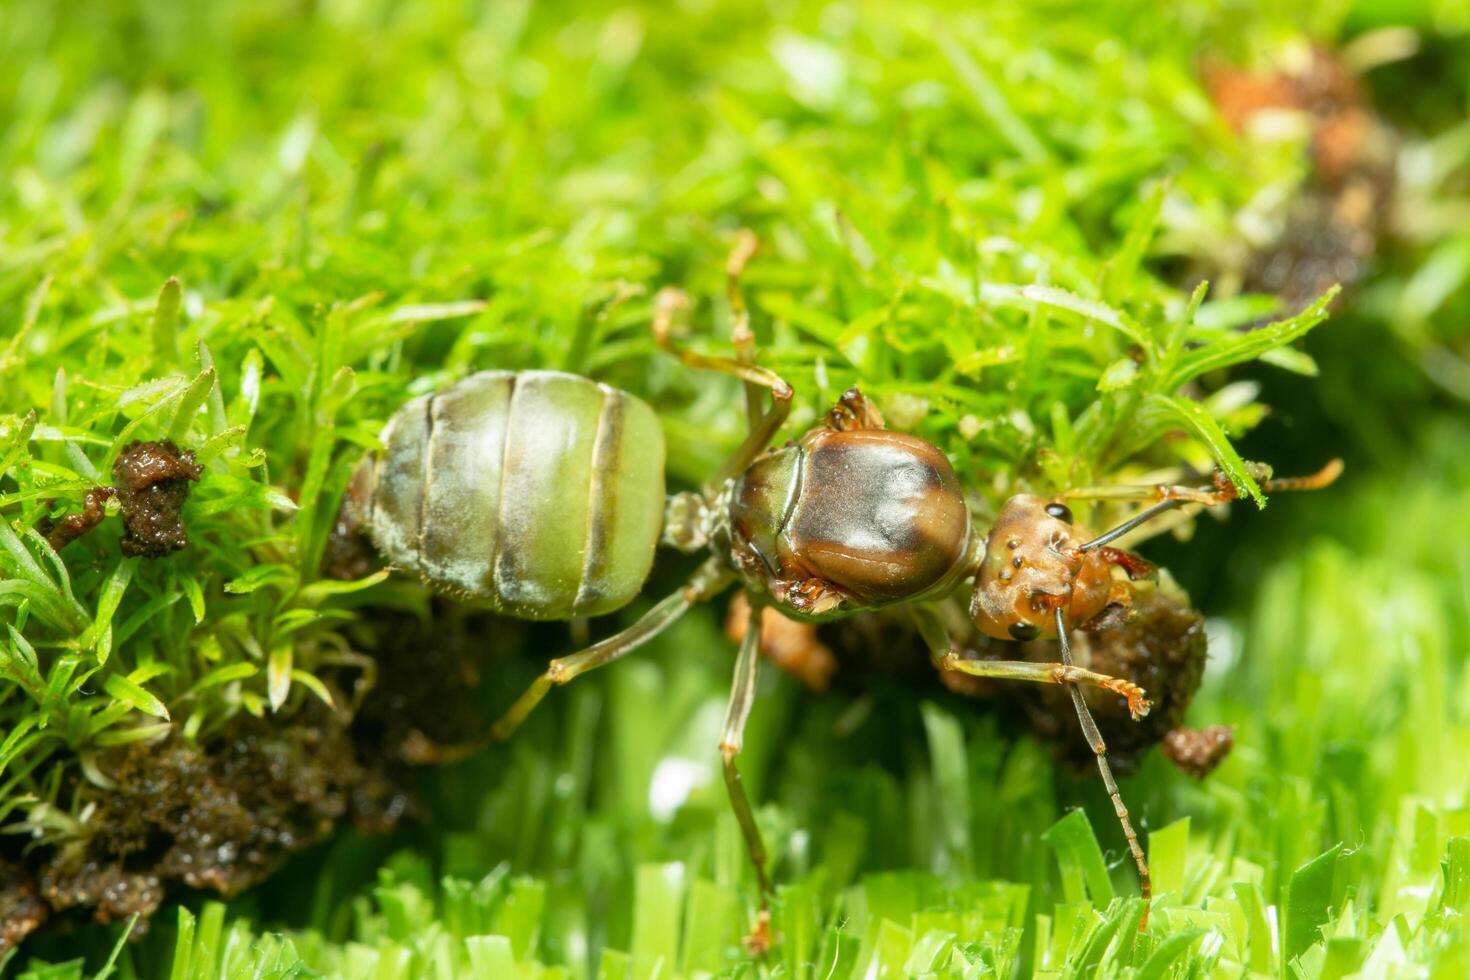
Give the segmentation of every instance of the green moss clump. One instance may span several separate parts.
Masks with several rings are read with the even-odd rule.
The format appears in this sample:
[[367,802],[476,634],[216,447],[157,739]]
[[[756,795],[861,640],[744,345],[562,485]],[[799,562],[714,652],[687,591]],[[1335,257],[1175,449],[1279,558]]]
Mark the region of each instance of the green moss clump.
[[[1336,6],[1302,21],[1267,4],[1038,4],[977,10],[967,4],[626,4],[160,3],[82,1],[0,5],[0,423],[0,816],[3,869],[97,851],[123,756],[215,752],[244,726],[347,738],[374,670],[372,620],[382,612],[483,639],[415,586],[380,574],[345,583],[322,577],[322,558],[350,472],[396,405],[478,368],[555,368],[587,374],[637,393],[661,413],[673,482],[696,486],[740,438],[739,386],[689,372],[659,353],[648,331],[654,292],[675,283],[695,298],[687,342],[723,351],[731,324],[723,262],[744,227],[762,242],[744,277],[762,362],[796,385],[795,433],[858,383],[898,426],[944,447],[983,515],[1011,493],[1221,468],[1249,499],[1260,495],[1236,443],[1268,413],[1257,385],[1318,372],[1301,339],[1325,318],[1331,292],[1300,308],[1242,292],[1255,231],[1310,178],[1307,128],[1261,142],[1233,130],[1210,102],[1199,58],[1267,66],[1303,34],[1345,38],[1373,15],[1367,4]],[[707,759],[700,712],[728,681],[724,641],[708,615],[548,712],[514,746],[419,788],[441,834],[392,867],[368,898],[357,889],[377,857],[349,843],[269,918],[317,931],[257,942],[244,904],[181,916],[176,976],[206,976],[222,961],[395,977],[437,965],[494,976],[508,962],[598,963],[609,977],[732,969],[748,891],[716,788],[696,786],[672,823],[648,799],[660,761]],[[879,712],[907,737],[832,739],[830,726],[862,721],[828,698],[806,706],[783,681],[764,693],[747,765],[780,848],[790,976],[819,959],[937,971],[1114,963],[1134,905],[1115,902],[1096,844],[1075,819],[1038,838],[1079,795],[1027,741],[1010,750],[992,721],[880,696]],[[1282,782],[1267,770],[1286,754],[1252,756],[1216,790],[1181,791],[1144,765],[1141,812],[1214,814],[1210,841],[1175,830],[1154,846],[1179,904],[1127,963],[1239,963],[1280,972],[1298,955],[1320,975],[1399,936],[1409,961],[1447,963],[1464,829],[1453,804],[1414,815],[1413,882],[1362,871],[1352,906],[1292,870],[1355,833],[1341,790],[1370,770],[1327,749],[1304,686],[1282,710],[1325,768]],[[1347,318],[1354,344],[1374,346],[1369,381],[1420,407],[1453,391],[1462,349],[1463,232],[1424,222]],[[165,558],[129,554],[122,501],[91,500],[97,526],[67,542],[55,536],[136,443],[165,439],[198,463]],[[537,659],[568,646],[564,631],[500,631],[484,688],[497,704]],[[1463,195],[1463,133],[1407,142],[1426,164],[1410,191],[1447,208]],[[1440,857],[1448,870],[1438,901],[1411,910],[1379,886],[1426,886]],[[1382,418],[1366,411],[1345,424],[1385,459],[1400,450]],[[1446,51],[1464,48],[1451,14],[1432,4],[1418,27]],[[1373,813],[1371,860],[1396,853],[1401,814]],[[1229,794],[1261,786],[1276,817],[1251,829]],[[1292,910],[1285,949],[1267,943],[1270,904]],[[1428,772],[1393,784],[1396,802],[1437,789]],[[356,737],[347,765],[375,772],[375,742]],[[174,955],[168,936],[136,952],[138,970]],[[1361,943],[1319,942],[1301,914]],[[1369,358],[1327,345],[1347,377]],[[816,746],[775,763],[777,739]]]

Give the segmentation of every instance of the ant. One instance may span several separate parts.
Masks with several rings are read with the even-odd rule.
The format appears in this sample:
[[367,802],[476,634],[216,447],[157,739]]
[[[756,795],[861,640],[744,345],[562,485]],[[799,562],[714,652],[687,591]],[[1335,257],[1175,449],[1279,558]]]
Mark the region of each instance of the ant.
[[[913,608],[926,642],[943,668],[985,677],[1067,685],[1137,865],[1145,901],[1151,893],[1147,865],[1078,684],[1105,689],[1124,697],[1135,720],[1150,710],[1144,691],[1134,683],[1074,665],[1066,627],[1116,615],[1129,601],[1129,586],[1113,579],[1113,567],[1137,576],[1148,564],[1108,543],[1167,509],[1193,502],[1208,505],[1234,499],[1234,487],[1219,479],[1212,488],[1109,488],[1098,495],[1158,497],[1156,505],[1096,538],[1076,524],[1066,503],[1024,493],[1009,499],[987,535],[975,526],[961,484],[942,450],[922,438],[885,428],[880,412],[854,387],[820,421],[793,441],[770,446],[788,416],[795,392],[784,379],[754,362],[754,341],[739,279],[757,244],[749,232],[742,234],[726,268],[736,357],[710,356],[675,345],[672,325],[689,300],[671,286],[657,294],[652,329],[657,344],[689,367],[731,375],[745,384],[749,430],[744,441],[699,491],[665,496],[663,436],[654,410],[633,395],[580,376],[550,371],[482,371],[401,406],[381,432],[382,449],[360,465],[343,504],[346,524],[364,530],[392,567],[416,573],[433,589],[517,618],[560,621],[612,612],[632,602],[647,580],[657,544],[709,555],[685,584],[620,632],[553,662],[479,739],[452,747],[411,737],[404,751],[414,761],[449,762],[511,735],[551,689],[625,656],[660,633],[693,606],[737,585],[750,600],[750,619],[738,653],[720,744],[725,784],[759,883],[760,901],[750,947],[759,952],[770,946],[770,891],[764,845],[736,763],[756,689],[761,610],[765,605],[813,623],[898,604]],[[1059,662],[962,660],[929,605],[971,580],[972,622],[986,635],[1013,639],[1058,638]],[[1313,478],[1263,483],[1267,491],[1324,485],[1337,475],[1331,466]]]

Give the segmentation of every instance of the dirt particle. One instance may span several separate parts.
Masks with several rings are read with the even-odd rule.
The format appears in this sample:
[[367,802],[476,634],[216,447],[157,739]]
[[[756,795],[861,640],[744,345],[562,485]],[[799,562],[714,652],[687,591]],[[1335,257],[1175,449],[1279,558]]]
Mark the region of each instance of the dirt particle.
[[148,920],[162,902],[164,895],[163,885],[158,876],[152,873],[128,871],[118,864],[110,861],[89,860],[76,867],[50,865],[43,868],[39,877],[39,889],[51,908],[58,911],[79,907],[91,908],[97,922],[106,923],[127,919],[136,914],[140,917],[134,928],[134,937],[146,933]]
[[105,504],[115,493],[111,487],[96,487],[86,492],[82,512],[65,516],[58,521],[45,520],[37,527],[54,550],[59,551],[67,545],[96,527],[105,518]]
[[1228,725],[1214,725],[1202,729],[1176,728],[1165,735],[1162,745],[1163,754],[1182,772],[1196,779],[1203,780],[1220,764],[1233,748],[1233,728]]
[[0,955],[13,948],[48,917],[50,908],[38,893],[35,884],[21,867],[0,859]]
[[124,555],[158,557],[187,547],[188,541],[180,510],[189,492],[189,483],[198,480],[202,472],[192,453],[182,452],[170,440],[153,442],[134,442],[125,447],[113,466],[114,490],[119,502],[126,530],[120,545]]

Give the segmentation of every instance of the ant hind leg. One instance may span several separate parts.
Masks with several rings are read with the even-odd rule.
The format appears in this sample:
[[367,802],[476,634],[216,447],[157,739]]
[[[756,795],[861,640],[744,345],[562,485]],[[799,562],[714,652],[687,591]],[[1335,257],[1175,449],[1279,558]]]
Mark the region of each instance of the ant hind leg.
[[756,924],[746,943],[755,955],[763,954],[771,945],[770,883],[766,870],[767,853],[735,759],[743,747],[744,730],[754,701],[759,662],[761,627],[761,605],[751,602],[745,631],[737,658],[729,703],[720,742],[725,782],[733,811],[741,828],[749,858],[755,872],[760,893]]
[[684,586],[662,600],[627,628],[578,652],[553,660],[499,719],[477,738],[453,745],[439,745],[415,730],[406,738],[401,751],[404,758],[413,764],[432,765],[448,764],[466,758],[492,743],[508,739],[554,686],[566,684],[582,674],[620,659],[660,634],[685,613],[694,603],[711,598],[731,582],[731,575],[715,558],[700,567]]

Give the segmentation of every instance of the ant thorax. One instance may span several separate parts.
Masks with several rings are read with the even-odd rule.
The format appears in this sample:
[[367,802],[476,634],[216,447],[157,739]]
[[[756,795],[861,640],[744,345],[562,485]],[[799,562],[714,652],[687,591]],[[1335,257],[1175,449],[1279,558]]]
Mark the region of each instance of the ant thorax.
[[729,544],[729,504],[735,483],[733,479],[727,481],[712,494],[687,491],[670,494],[666,501],[661,543],[686,554],[690,554],[708,549],[717,553],[727,551]]
[[950,589],[963,576],[971,537],[969,510],[950,462],[938,448],[918,437],[885,429],[840,429],[820,425],[794,441],[764,454],[735,479],[729,506],[730,547],[736,567],[749,587],[767,594],[786,611],[805,619],[822,619],[925,597]]
[[1055,611],[1061,607],[1070,623],[1080,625],[1101,614],[1116,597],[1110,563],[1102,553],[1082,551],[1081,547],[1089,538],[1087,531],[1073,524],[1070,509],[1035,495],[1023,494],[1009,498],[991,529],[976,576],[970,608],[971,617],[980,631],[995,638],[1025,640],[1056,633]]

